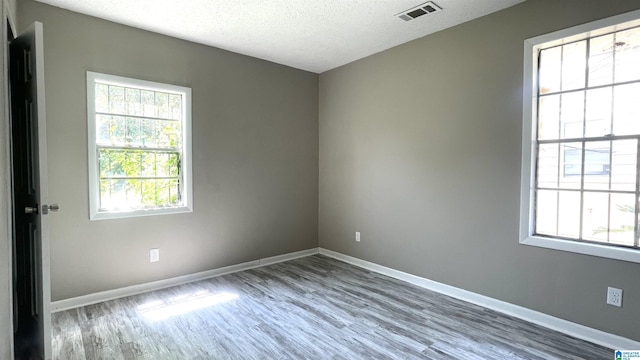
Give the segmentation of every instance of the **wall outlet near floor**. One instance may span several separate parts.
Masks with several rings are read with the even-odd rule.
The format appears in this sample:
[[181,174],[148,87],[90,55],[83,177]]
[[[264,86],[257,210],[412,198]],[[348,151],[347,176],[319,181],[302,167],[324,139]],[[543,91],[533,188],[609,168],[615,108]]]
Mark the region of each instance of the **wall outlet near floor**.
[[151,249],[149,253],[150,261],[151,263],[160,261],[159,260],[159,249],[158,248],[152,249]]
[[607,304],[619,307],[622,307],[622,295],[623,291],[624,290],[611,287],[608,287],[607,294]]
[[356,242],[360,242],[361,241],[360,238],[360,232],[356,232],[355,235],[355,240]]

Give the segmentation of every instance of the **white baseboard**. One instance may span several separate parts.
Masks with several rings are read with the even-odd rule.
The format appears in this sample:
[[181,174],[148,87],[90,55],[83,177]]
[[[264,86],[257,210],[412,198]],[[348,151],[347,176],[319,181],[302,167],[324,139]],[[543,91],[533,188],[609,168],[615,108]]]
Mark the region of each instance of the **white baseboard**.
[[411,283],[418,286],[471,303],[503,313],[533,323],[558,331],[571,336],[613,349],[640,349],[640,342],[605,332],[539,312],[455,287],[410,274],[374,263],[339,253],[328,249],[320,248],[319,253],[348,263],[359,267]]
[[81,296],[57,301],[51,302],[51,312],[53,313],[115,299],[134,295],[192,282],[211,278],[223,275],[269,265],[294,259],[318,254],[318,248],[309,249],[261,259],[229,266],[186,275],[121,288],[99,292]]

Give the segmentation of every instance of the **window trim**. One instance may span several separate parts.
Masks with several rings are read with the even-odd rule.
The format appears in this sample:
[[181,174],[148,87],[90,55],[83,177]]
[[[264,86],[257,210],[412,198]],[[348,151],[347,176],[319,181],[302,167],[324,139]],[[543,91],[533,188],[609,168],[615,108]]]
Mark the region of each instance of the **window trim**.
[[[156,215],[188,213],[193,211],[192,156],[192,135],[191,124],[192,116],[191,89],[186,87],[100,73],[87,71],[86,77],[87,91],[88,165],[89,199],[89,220],[96,220],[125,218]],[[184,98],[183,139],[181,165],[182,180],[183,184],[181,191],[183,204],[181,206],[125,211],[99,211],[99,183],[98,158],[96,154],[96,132],[95,81],[116,85],[132,87],[148,90],[183,94]]]
[[535,168],[537,156],[535,152],[537,133],[537,93],[538,53],[540,49],[597,36],[610,32],[623,30],[631,27],[640,26],[640,9],[630,12],[595,21],[527,39],[524,42],[523,101],[521,183],[520,207],[519,242],[521,244],[600,257],[640,263],[640,249],[634,249],[601,244],[534,235],[535,205],[533,200],[535,195]]

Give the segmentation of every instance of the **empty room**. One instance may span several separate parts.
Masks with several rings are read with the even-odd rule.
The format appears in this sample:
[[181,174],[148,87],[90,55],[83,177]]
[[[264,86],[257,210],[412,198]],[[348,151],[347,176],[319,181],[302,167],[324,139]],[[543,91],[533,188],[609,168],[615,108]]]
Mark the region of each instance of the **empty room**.
[[3,35],[0,171],[0,359],[640,359],[640,0],[323,0],[234,1],[230,0],[2,0]]

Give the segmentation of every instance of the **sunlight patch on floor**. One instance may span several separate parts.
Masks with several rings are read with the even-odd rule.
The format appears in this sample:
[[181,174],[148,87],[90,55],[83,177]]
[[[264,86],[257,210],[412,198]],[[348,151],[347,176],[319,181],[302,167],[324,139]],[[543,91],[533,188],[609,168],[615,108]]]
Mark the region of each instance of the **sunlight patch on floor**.
[[167,319],[167,318],[191,312],[197,310],[228,302],[238,298],[237,294],[228,292],[212,293],[205,290],[198,291],[173,297],[166,300],[160,300],[150,301],[137,307],[138,312],[146,318],[154,321]]

